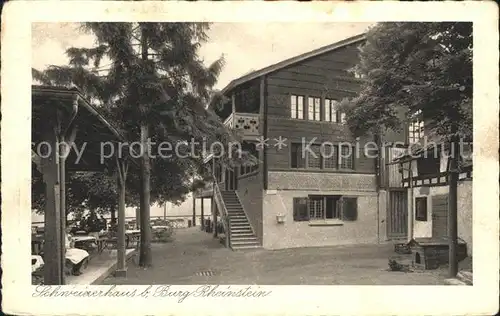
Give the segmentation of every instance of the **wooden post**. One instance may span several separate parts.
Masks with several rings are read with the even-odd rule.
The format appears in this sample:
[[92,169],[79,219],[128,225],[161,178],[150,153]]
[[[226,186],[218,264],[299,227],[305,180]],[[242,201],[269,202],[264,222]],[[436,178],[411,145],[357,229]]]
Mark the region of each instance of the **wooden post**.
[[58,175],[59,171],[58,168],[57,140],[56,131],[51,129],[44,135],[44,139],[47,143],[48,147],[44,153],[40,153],[45,157],[41,158],[43,177],[46,188],[44,219],[44,238],[46,242],[44,246],[44,259],[45,263],[44,270],[44,285],[63,285],[62,276],[64,272],[64,265],[65,259],[62,255],[62,235],[61,231],[60,192]]
[[205,227],[204,214],[204,199],[205,198],[201,197],[201,221],[200,226],[202,231],[203,231]]
[[[61,244],[61,257],[65,262],[65,256],[66,250],[65,246],[67,213],[66,208],[66,159],[69,154],[72,145],[75,139],[77,130],[74,125],[67,138],[65,134],[66,131],[63,131],[59,137],[59,141],[58,146],[53,150],[58,150],[57,154],[58,156],[59,172],[60,206],[60,218]],[[61,284],[65,284],[65,276],[64,269],[62,269],[61,274]]]
[[[59,136],[59,143],[57,148],[58,152],[57,154],[59,159],[58,163],[59,169],[59,186],[60,208],[60,221],[61,245],[60,250],[61,254],[61,258],[65,259],[65,255],[66,249],[65,250],[66,226],[66,177],[65,178],[66,173],[65,162],[66,162],[64,149],[59,147],[66,141],[64,135]],[[61,274],[61,284],[65,284],[65,276],[64,269],[62,269]]]
[[117,268],[115,272],[115,277],[125,277],[127,272],[126,265],[126,257],[125,214],[125,205],[126,183],[126,178],[128,166],[125,161],[117,157],[116,159],[117,167],[117,181],[119,192],[118,208],[117,243]]
[[213,223],[213,237],[216,238],[218,237],[217,224],[217,205],[216,205],[214,197],[212,196],[211,202],[211,206]]
[[195,227],[196,225],[196,198],[194,192],[193,193],[193,206],[192,213],[193,211],[192,216],[192,226]]

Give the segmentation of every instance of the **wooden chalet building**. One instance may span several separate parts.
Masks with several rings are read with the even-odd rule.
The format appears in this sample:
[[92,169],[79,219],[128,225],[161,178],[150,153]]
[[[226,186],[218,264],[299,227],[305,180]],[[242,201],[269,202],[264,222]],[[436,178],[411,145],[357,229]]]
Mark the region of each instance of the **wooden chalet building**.
[[[242,146],[260,159],[259,165],[237,167],[232,170],[222,168],[216,159],[209,157],[206,161],[213,170],[215,180],[206,191],[198,193],[198,197],[213,197],[213,220],[221,219],[227,233],[226,244],[233,249],[263,247],[267,249],[385,242],[392,239],[406,239],[408,230],[408,191],[403,186],[398,165],[391,165],[389,157],[395,156],[401,149],[389,147],[381,158],[367,156],[364,151],[364,144],[375,141],[373,137],[354,139],[344,122],[344,114],[339,111],[338,104],[343,98],[357,96],[363,79],[352,71],[359,60],[358,49],[366,40],[362,34],[283,61],[234,80],[221,91],[230,100],[218,113],[228,128],[237,130],[245,141]],[[407,142],[407,133],[387,133],[383,142]],[[257,139],[267,139],[267,145],[260,149]]]

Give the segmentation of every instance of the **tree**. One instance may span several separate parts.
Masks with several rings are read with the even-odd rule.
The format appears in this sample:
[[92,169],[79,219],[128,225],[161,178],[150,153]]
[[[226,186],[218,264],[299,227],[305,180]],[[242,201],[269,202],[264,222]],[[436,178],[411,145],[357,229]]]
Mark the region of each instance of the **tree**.
[[[400,130],[409,119],[413,113],[422,113],[426,126],[431,135],[448,144],[451,151],[449,178],[450,191],[449,195],[450,275],[455,276],[457,272],[456,249],[457,236],[456,207],[457,199],[456,194],[459,164],[457,143],[459,139],[472,140],[472,23],[458,22],[434,22],[430,23],[412,22],[398,23],[379,23],[366,33],[366,43],[360,50],[360,62],[356,69],[364,78],[360,95],[354,99],[342,101],[342,107],[346,114],[347,123],[353,133],[358,136],[368,133],[379,135],[388,129]],[[402,117],[399,112],[402,108],[405,113]]]
[[[92,48],[72,48],[67,51],[71,64],[63,67],[51,67],[44,72],[33,70],[33,76],[41,81],[56,84],[79,83],[86,94],[96,99],[101,106],[109,111],[109,115],[118,123],[129,140],[140,140],[143,148],[147,148],[148,139],[156,142],[165,141],[172,143],[195,140],[210,143],[220,141],[223,145],[232,137],[226,130],[216,115],[204,107],[213,96],[211,90],[223,65],[222,57],[207,68],[197,54],[198,47],[207,39],[206,32],[209,26],[205,23],[85,23],[82,29],[95,35],[97,45]],[[149,224],[150,211],[149,207],[152,199],[164,200],[172,198],[178,193],[183,194],[187,188],[192,189],[190,180],[193,175],[200,173],[207,174],[203,171],[201,155],[205,149],[200,144],[191,147],[189,157],[183,158],[175,156],[151,160],[146,150],[142,153],[140,173],[129,178],[141,181],[140,197],[141,213],[141,232],[140,265],[146,267],[152,264],[150,245],[151,235]],[[110,61],[106,66],[100,66],[104,58]],[[150,186],[155,176],[159,176],[154,187]],[[159,149],[153,145],[152,151]]]

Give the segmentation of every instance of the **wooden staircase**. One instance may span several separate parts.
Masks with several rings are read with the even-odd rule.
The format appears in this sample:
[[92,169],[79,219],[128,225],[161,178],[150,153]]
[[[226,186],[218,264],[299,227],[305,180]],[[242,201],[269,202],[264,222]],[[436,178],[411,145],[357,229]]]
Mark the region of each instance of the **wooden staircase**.
[[220,191],[224,205],[227,211],[229,223],[229,230],[227,234],[229,238],[229,246],[234,250],[239,250],[261,248],[261,245],[250,224],[239,199],[235,191]]

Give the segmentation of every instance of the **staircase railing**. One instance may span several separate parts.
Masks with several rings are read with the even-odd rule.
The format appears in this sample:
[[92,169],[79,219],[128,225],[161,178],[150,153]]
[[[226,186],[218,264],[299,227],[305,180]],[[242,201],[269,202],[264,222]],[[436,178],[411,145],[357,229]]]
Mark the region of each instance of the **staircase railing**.
[[226,206],[223,199],[222,194],[218,185],[215,181],[213,186],[214,190],[214,195],[215,201],[217,205],[218,210],[221,210],[221,220],[223,224],[225,232],[225,243],[227,248],[230,248],[231,243],[230,242],[230,231],[231,227],[230,223],[229,216]]

